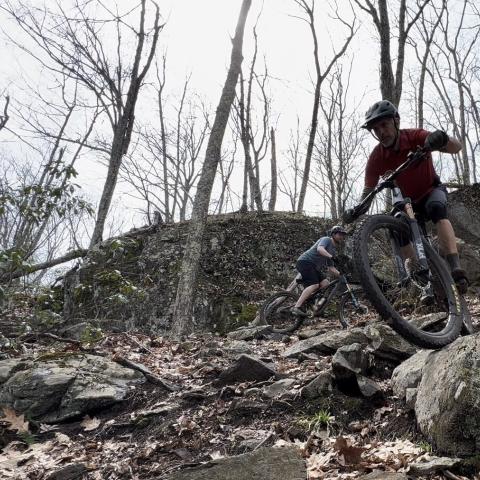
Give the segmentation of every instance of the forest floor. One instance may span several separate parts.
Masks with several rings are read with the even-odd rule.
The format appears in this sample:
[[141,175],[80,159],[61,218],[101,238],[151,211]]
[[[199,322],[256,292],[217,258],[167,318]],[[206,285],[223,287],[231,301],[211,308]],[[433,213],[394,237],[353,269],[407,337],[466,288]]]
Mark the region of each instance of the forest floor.
[[[280,375],[295,380],[286,398],[266,399],[258,395],[264,385],[272,382],[245,382],[222,386],[217,381],[219,374],[227,369],[239,354],[232,350],[232,341],[228,338],[209,335],[190,337],[182,343],[173,342],[163,337],[152,337],[133,332],[127,334],[104,332],[102,339],[93,346],[94,352],[113,358],[119,356],[145,366],[178,389],[172,393],[158,385],[147,383],[136,387],[125,402],[68,423],[51,425],[28,422],[21,415],[7,422],[0,419],[0,454],[1,478],[41,480],[67,477],[52,474],[68,464],[75,464],[89,479],[165,479],[176,470],[273,445],[294,444],[301,450],[311,479],[345,479],[356,478],[377,469],[387,472],[405,472],[411,464],[435,455],[435,450],[416,428],[414,413],[392,394],[389,378],[392,369],[387,369],[383,378],[375,378],[384,395],[376,400],[348,396],[334,389],[330,395],[312,400],[303,399],[299,393],[302,386],[321,373],[330,371],[331,356],[306,356],[300,360],[284,358],[281,353],[299,339],[296,335],[248,341],[248,353],[266,362],[272,362]],[[44,338],[9,347],[8,356],[26,356],[35,358],[46,353],[78,351],[79,346]],[[417,478],[444,479],[474,478],[473,474],[447,472]],[[474,318],[480,319],[480,303],[472,298],[469,302]],[[323,322],[320,326],[325,329],[340,328],[337,324]],[[26,425],[21,433],[14,423]]]

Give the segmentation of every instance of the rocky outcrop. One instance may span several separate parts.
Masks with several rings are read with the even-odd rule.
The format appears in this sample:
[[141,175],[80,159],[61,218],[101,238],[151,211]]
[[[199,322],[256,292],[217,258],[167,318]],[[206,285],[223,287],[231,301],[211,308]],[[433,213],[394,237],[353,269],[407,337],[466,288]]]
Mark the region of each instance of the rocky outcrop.
[[429,355],[423,368],[422,378],[418,386],[415,405],[415,411],[418,424],[421,430],[434,444],[440,453],[451,455],[465,456],[477,454],[480,446],[480,334],[460,338],[450,345],[442,350],[433,352]]
[[[299,255],[331,226],[323,219],[288,213],[239,213],[209,217],[203,247],[194,310],[195,322],[199,331],[203,329],[224,333],[250,323],[256,316],[259,305],[270,292],[286,287],[295,275],[295,262]],[[163,226],[157,230],[148,229],[105,241],[90,252],[84,264],[69,282],[68,293],[70,323],[101,317],[108,326],[114,325],[121,329],[134,329],[161,333],[169,328],[171,317],[170,307],[175,297],[179,269],[188,232],[189,221]]]
[[297,342],[283,352],[283,357],[292,358],[297,357],[303,353],[313,352],[325,355],[330,355],[336,352],[337,349],[345,345],[356,343],[367,345],[368,341],[366,336],[362,329],[358,328],[348,329],[350,330],[333,331]]
[[66,354],[53,357],[29,361],[18,359],[0,361],[0,371],[6,374],[2,376],[3,382],[0,386],[0,405],[6,405],[21,413],[25,413],[28,417],[43,423],[54,423],[68,420],[124,400],[133,387],[145,381],[143,374],[121,366],[103,357],[90,355]]
[[277,480],[280,478],[283,480],[304,480],[307,476],[306,468],[299,449],[292,447],[283,447],[279,448],[263,448],[250,453],[222,459],[194,468],[187,469],[183,471],[175,473],[169,476],[167,480]]
[[480,208],[480,184],[477,183],[471,186],[459,189],[449,194],[449,217],[455,230],[456,236],[469,243],[480,247],[480,221],[478,215]]

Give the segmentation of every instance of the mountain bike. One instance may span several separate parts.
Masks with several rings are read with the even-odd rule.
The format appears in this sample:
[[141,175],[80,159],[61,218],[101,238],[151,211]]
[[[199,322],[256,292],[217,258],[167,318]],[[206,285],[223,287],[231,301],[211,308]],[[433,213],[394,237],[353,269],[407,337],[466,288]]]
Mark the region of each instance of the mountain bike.
[[[410,198],[405,197],[395,181],[400,173],[425,159],[427,149],[419,147],[416,151],[409,154],[405,162],[392,172],[388,173],[371,193],[358,205],[353,209],[353,217],[357,218],[367,211],[372,200],[378,193],[387,188],[391,189],[392,207],[390,214],[379,214],[366,217],[358,226],[353,236],[354,267],[366,296],[380,315],[397,332],[410,342],[422,348],[438,349],[450,343],[458,337],[463,327],[466,334],[473,331],[466,301],[460,296],[447,265],[433,245],[427,232],[424,221],[417,221]],[[413,246],[414,256],[409,259],[410,269],[405,266],[405,252]]]
[[[273,294],[264,302],[260,309],[260,318],[262,323],[271,325],[273,331],[279,333],[287,333],[292,332],[299,328],[304,322],[321,316],[332,303],[336,301],[337,315],[342,328],[346,328],[352,323],[353,319],[368,315],[369,309],[363,290],[359,285],[350,285],[345,274],[341,275],[332,281],[325,287],[318,290],[304,304],[306,317],[294,316],[291,311],[300,295],[291,291],[280,291]],[[296,279],[297,285],[301,286],[302,280],[300,273]]]

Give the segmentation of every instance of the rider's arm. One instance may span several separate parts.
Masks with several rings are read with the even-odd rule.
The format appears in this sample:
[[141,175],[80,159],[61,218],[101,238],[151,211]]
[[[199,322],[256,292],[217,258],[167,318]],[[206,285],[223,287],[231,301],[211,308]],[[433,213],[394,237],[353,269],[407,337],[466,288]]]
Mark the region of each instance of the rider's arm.
[[454,154],[459,153],[462,148],[461,142],[455,138],[450,136],[447,145],[442,149],[440,151],[445,153]]
[[328,258],[332,258],[333,257],[323,246],[319,245],[317,248],[317,251],[319,254]]
[[329,266],[331,267],[328,267],[328,271],[333,274],[333,275],[337,277],[340,276],[340,272],[333,266]]

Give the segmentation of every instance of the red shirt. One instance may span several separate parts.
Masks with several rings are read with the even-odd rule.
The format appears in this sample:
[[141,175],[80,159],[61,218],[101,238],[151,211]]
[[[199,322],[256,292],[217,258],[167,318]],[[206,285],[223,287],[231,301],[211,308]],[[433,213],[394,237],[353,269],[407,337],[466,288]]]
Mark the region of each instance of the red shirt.
[[[380,176],[395,169],[405,161],[409,152],[416,150],[417,146],[423,146],[426,138],[430,133],[422,129],[403,129],[399,131],[399,150],[397,151],[392,148],[386,148],[379,144],[375,147],[370,156],[367,163],[365,175],[365,187],[374,188],[377,184]],[[396,182],[401,189],[404,196],[411,198],[412,202],[417,202],[432,191],[438,182],[439,178],[435,171],[433,164],[431,155],[429,153],[426,159],[402,172],[396,179]]]

